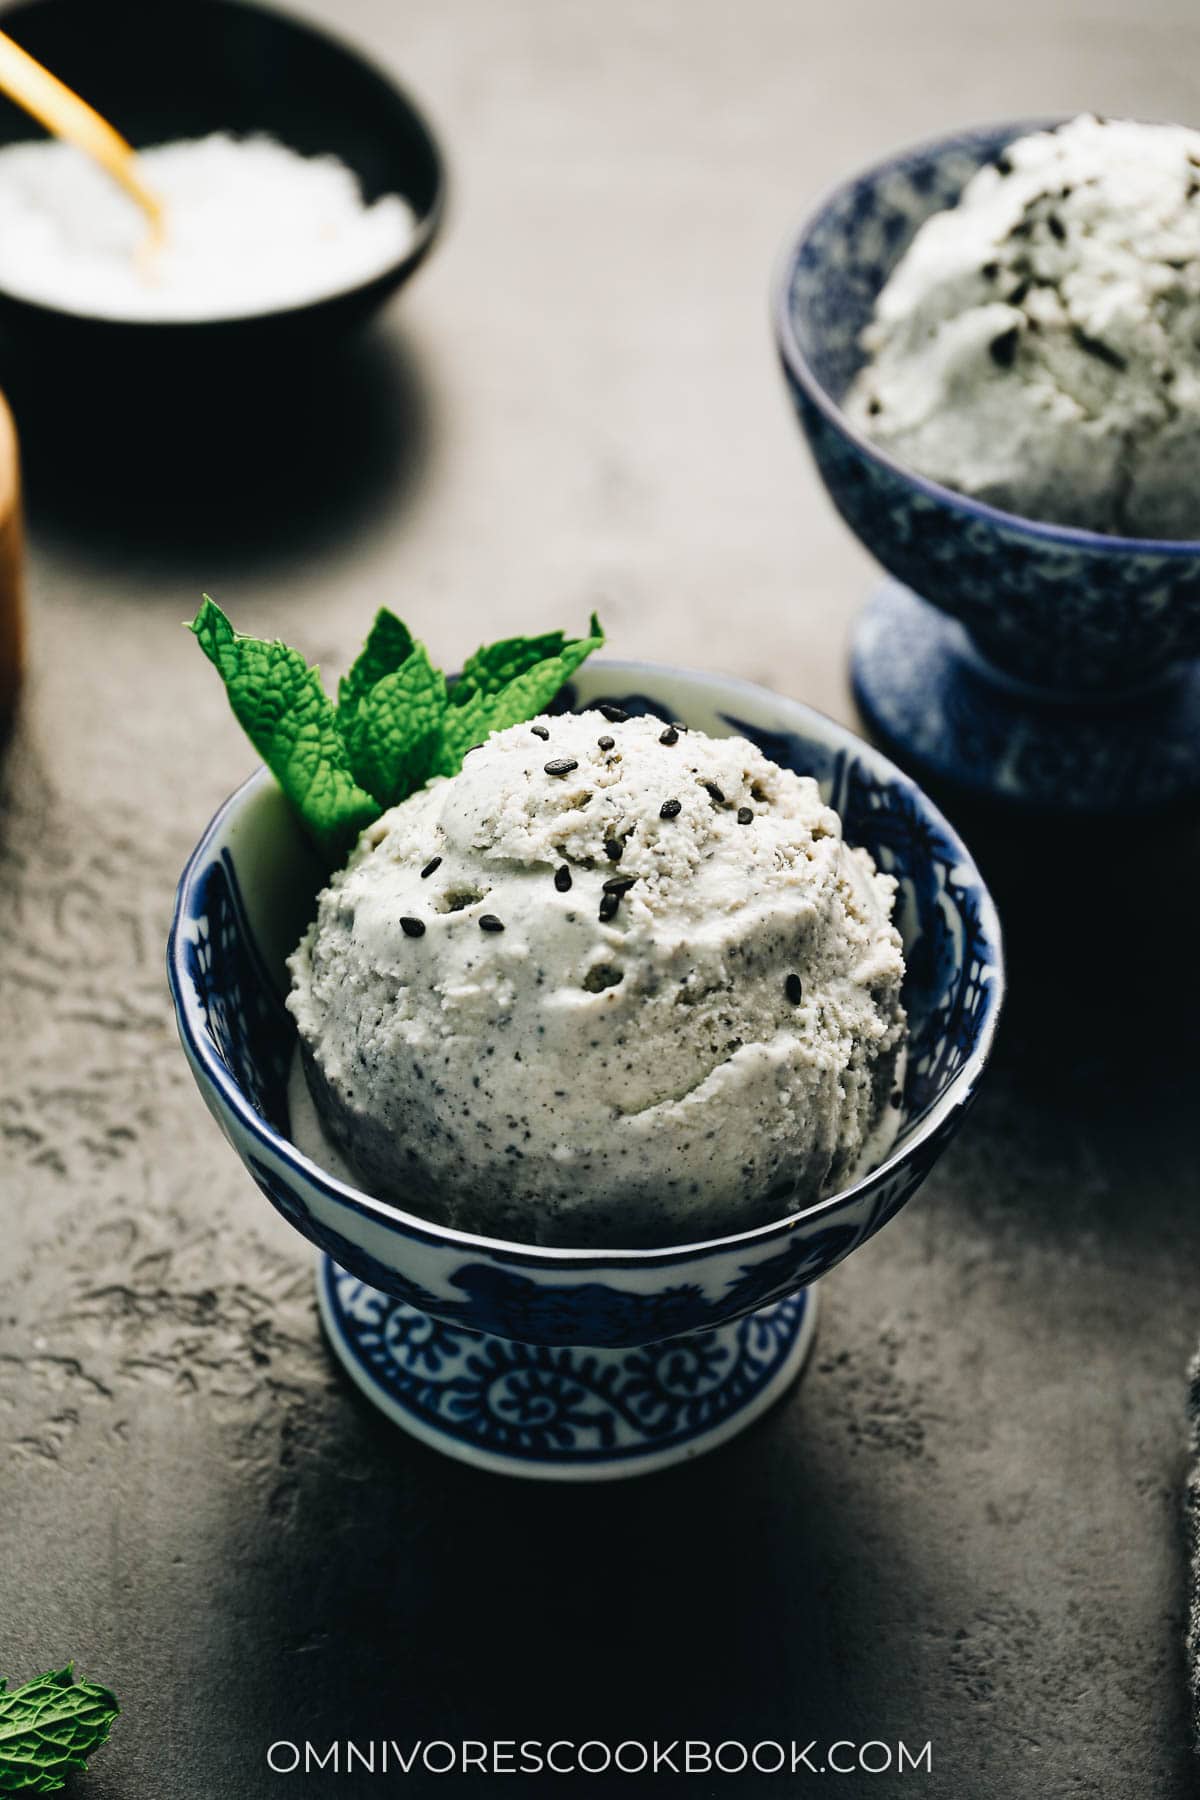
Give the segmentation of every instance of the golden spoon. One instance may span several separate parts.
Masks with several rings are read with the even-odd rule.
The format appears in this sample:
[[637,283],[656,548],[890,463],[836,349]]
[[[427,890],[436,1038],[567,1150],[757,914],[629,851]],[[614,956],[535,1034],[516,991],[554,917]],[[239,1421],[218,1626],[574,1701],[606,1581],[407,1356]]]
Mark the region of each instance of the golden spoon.
[[92,157],[141,208],[148,222],[150,246],[161,245],[165,229],[164,207],[155,193],[141,180],[136,153],[130,144],[92,108],[5,33],[0,30],[0,89],[52,132]]

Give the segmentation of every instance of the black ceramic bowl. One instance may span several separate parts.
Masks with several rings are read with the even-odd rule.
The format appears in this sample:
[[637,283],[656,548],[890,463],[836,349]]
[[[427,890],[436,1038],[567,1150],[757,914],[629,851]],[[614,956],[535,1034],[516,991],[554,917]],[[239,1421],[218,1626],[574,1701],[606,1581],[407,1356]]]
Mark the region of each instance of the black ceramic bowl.
[[[416,231],[404,256],[371,280],[310,303],[248,317],[195,321],[123,321],[70,313],[0,291],[0,329],[12,362],[29,353],[59,362],[124,362],[126,356],[171,358],[287,350],[339,335],[374,312],[414,271],[431,248],[442,217],[445,183],[442,158],[432,132],[410,98],[364,57],[313,26],[243,0],[29,0],[0,12],[2,28],[101,112],[137,147],[224,130],[241,135],[263,131],[304,154],[335,154],[357,175],[368,203],[387,193],[400,193],[416,213]],[[0,94],[0,144],[38,137],[42,128]]]

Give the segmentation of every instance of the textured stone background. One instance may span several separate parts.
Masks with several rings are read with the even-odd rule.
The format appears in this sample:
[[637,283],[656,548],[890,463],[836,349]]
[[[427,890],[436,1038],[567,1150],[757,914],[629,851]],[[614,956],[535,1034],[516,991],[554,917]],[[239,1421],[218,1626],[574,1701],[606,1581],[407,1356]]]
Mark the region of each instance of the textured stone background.
[[[770,682],[845,718],[844,634],[870,574],[805,467],[773,363],[765,312],[770,258],[810,197],[850,164],[949,122],[1077,107],[1194,118],[1200,18],[1186,0],[1017,0],[998,10],[943,0],[742,1],[328,0],[312,7],[407,78],[445,133],[454,173],[453,219],[433,262],[375,335],[334,367],[298,368],[289,391],[124,396],[114,413],[41,390],[16,396],[28,459],[33,664],[25,708],[3,766],[0,835],[0,1673],[21,1678],[69,1656],[117,1688],[127,1711],[79,1793],[93,1800],[214,1800],[276,1791],[263,1754],[276,1737],[521,1735],[932,1738],[934,1778],[843,1779],[839,1793],[929,1792],[954,1800],[1176,1799],[1193,1791],[1180,1651],[1183,1367],[1200,1323],[1196,1154],[1195,824],[1160,833],[1137,820],[1074,841],[964,818],[1005,899],[1017,988],[995,1074],[961,1139],[907,1213],[827,1281],[819,1345],[805,1381],[752,1434],[695,1468],[619,1487],[563,1492],[476,1476],[419,1448],[370,1414],[332,1369],[317,1332],[308,1251],[256,1196],[209,1121],[178,1052],[161,968],[175,874],[202,824],[250,761],[211,672],[179,627],[206,586],[245,628],[284,632],[336,671],[380,602],[395,605],[449,663],[486,634],[603,616],[616,650],[684,660]],[[764,1779],[693,1790],[794,1793],[805,1784]],[[376,1791],[316,1775],[306,1793]]]

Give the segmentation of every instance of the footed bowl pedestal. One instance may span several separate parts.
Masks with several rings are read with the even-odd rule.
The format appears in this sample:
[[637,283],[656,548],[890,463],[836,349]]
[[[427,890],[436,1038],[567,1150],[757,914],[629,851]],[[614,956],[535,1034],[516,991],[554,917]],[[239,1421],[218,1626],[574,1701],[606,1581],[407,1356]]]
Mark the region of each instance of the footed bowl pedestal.
[[739,1434],[781,1396],[805,1363],[815,1329],[818,1297],[810,1286],[731,1322],[640,1348],[527,1345],[446,1324],[368,1285],[322,1254],[317,1269],[318,1303],[328,1342],[351,1380],[380,1411],[418,1439],[452,1457],[491,1472],[553,1480],[610,1479],[652,1472],[703,1454]]
[[1093,816],[1126,810],[1168,808],[1200,793],[1200,661],[1182,662],[1141,685],[1121,691],[1066,692],[1040,688],[1010,676],[988,659],[959,622],[891,579],[875,591],[855,623],[850,665],[855,698],[872,734],[890,754],[924,780],[1041,812]]

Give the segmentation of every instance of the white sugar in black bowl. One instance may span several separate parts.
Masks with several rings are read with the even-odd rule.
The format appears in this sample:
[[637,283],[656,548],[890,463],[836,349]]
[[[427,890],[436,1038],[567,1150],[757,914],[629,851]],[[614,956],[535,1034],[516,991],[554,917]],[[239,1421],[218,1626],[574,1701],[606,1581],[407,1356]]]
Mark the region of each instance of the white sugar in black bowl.
[[311,916],[322,874],[274,780],[261,769],[221,809],[203,834],[180,882],[167,963],[183,1047],[206,1103],[264,1195],[321,1253],[318,1276],[321,1311],[333,1349],[357,1385],[392,1419],[440,1450],[489,1470],[566,1479],[626,1476],[689,1458],[732,1437],[780,1395],[803,1363],[816,1316],[813,1282],[883,1226],[913,1194],[962,1121],[990,1054],[1004,987],[1001,940],[995,909],[967,848],[924,794],[878,752],[804,705],[734,679],[633,662],[589,662],[559,702],[575,709],[605,701],[721,736],[743,734],[780,765],[814,777],[843,820],[846,835],[899,880],[896,920],[905,944],[909,1046],[898,1136],[886,1161],[842,1192],[769,1225],[714,1240],[650,1250],[559,1249],[500,1241],[439,1226],[339,1181],[300,1152],[290,1140],[287,1087],[295,1044],[284,962]]
[[[391,78],[357,51],[304,21],[239,0],[28,0],[4,11],[4,29],[105,115],[137,148],[224,132],[240,137],[263,134],[306,156],[333,155],[356,175],[367,204],[392,193],[406,201],[415,219],[408,241],[386,267],[342,290],[246,316],[146,319],[103,317],[33,301],[0,287],[0,335],[8,369],[30,356],[56,369],[66,362],[91,374],[112,367],[143,372],[156,363],[175,370],[197,361],[224,368],[320,348],[371,316],[408,280],[429,253],[442,221],[446,185],[442,154],[429,125],[416,105]],[[0,146],[45,135],[20,108],[0,94]]]

